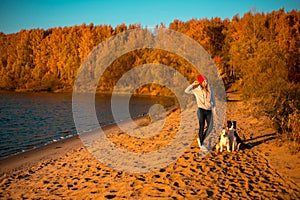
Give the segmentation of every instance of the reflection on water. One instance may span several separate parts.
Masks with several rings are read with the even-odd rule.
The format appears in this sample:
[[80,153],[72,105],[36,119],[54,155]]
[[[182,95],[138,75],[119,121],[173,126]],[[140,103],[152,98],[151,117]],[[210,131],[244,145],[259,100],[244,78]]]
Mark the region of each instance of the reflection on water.
[[[0,92],[0,158],[45,145],[66,138],[76,135],[76,130],[73,119],[72,108],[72,93],[60,93],[56,94],[50,93],[26,93]],[[131,97],[129,108],[130,113],[133,118],[146,114],[151,106],[151,105],[164,102],[165,106],[169,106],[173,103],[170,99],[162,98]],[[110,96],[97,94],[95,106],[99,123],[103,125],[114,123],[110,107]],[[124,98],[124,96],[120,96],[120,98]]]

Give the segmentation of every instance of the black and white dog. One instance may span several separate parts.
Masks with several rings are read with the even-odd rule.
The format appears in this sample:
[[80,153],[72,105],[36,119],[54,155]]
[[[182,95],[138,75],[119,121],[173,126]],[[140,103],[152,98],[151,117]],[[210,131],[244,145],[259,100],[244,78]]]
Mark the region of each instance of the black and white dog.
[[224,148],[227,149],[228,152],[235,151],[239,150],[241,146],[242,147],[246,148],[249,146],[245,144],[244,144],[242,139],[238,136],[236,129],[236,121],[232,121],[228,120],[225,128],[221,131],[220,136],[220,141],[216,146],[216,150],[222,152]]
[[227,136],[229,139],[230,144],[232,151],[238,150],[238,144],[236,134],[237,136],[236,129],[236,121],[227,121],[227,128],[226,126],[227,132]]

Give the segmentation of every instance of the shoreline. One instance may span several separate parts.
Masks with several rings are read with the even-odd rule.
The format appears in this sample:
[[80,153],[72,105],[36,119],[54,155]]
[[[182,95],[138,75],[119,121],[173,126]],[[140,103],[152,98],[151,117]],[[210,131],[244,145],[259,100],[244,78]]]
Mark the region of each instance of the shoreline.
[[[76,135],[66,138],[62,139],[58,141],[23,152],[20,152],[0,159],[0,174],[10,173],[14,171],[18,170],[22,168],[29,168],[38,163],[43,162],[47,160],[52,160],[65,154],[73,151],[81,147],[85,148],[80,138],[80,135],[76,134]],[[102,126],[101,125],[102,130],[106,132],[111,132],[115,130],[119,129],[117,123],[127,123],[127,119],[123,121]],[[143,116],[140,116],[136,118],[132,119],[135,123],[140,124],[145,122],[147,115]],[[97,129],[90,131],[84,134],[89,134],[93,135]],[[177,108],[171,108],[167,111],[169,112]]]
[[80,139],[78,135],[68,138],[43,146],[13,155],[0,159],[0,174],[3,174],[12,172],[22,168],[29,168],[39,162],[44,161],[49,159],[53,159],[82,146],[81,140]]
[[[0,158],[0,173],[4,172],[2,171],[7,171],[11,166],[14,170],[16,168],[20,168],[20,166],[27,165],[27,163],[31,163],[28,157],[32,157],[35,161],[42,157],[46,155],[42,154],[39,158],[35,158],[33,155],[40,151],[44,151],[51,150],[52,146],[55,150],[55,152],[50,151],[52,153],[59,152],[63,152],[65,147],[61,147],[61,145],[65,146],[64,142],[65,144],[76,139],[73,138],[78,138],[79,136],[77,132],[77,131],[63,138],[57,139],[57,141],[52,140],[44,143],[39,146],[29,149],[11,154]],[[48,94],[63,94],[67,93],[72,95],[72,92],[65,92],[67,91],[56,93],[55,92],[41,91],[37,92],[33,91],[18,91],[4,90],[0,90],[0,94],[1,92],[6,93],[4,92],[11,93],[25,93]],[[116,122],[112,123],[109,123],[101,126],[104,130],[108,129],[111,127],[116,125]],[[148,114],[141,114],[132,119],[134,120],[134,121],[145,118]],[[154,97],[156,96],[143,95],[139,95],[139,97],[148,98]],[[171,106],[166,107],[167,111],[167,112],[173,109],[174,109],[175,105]],[[107,93],[97,93],[94,95],[110,95]],[[11,164],[16,160],[18,162],[15,164]],[[125,122],[128,120],[126,119],[121,122]],[[5,166],[5,162],[6,163],[10,166]],[[162,97],[165,98],[173,98],[171,97]],[[73,149],[67,148],[68,150],[72,150]],[[125,94],[119,94],[122,95],[127,95]],[[76,145],[78,145],[77,142]],[[87,131],[90,132],[92,131]],[[18,161],[21,160],[23,161]]]

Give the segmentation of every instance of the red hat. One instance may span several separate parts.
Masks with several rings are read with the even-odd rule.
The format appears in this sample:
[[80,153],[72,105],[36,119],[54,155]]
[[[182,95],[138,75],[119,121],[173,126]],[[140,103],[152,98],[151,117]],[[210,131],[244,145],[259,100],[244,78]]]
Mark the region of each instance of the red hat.
[[207,80],[205,76],[199,75],[198,74],[197,79],[200,85],[204,84],[202,83]]

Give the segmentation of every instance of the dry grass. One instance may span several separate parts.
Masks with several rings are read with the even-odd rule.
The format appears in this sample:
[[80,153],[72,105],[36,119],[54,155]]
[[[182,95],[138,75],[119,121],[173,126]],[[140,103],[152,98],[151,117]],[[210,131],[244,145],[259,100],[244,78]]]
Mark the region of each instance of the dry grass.
[[[277,129],[278,133],[282,135],[283,142],[291,142],[290,149],[291,153],[296,153],[300,151],[300,91],[300,84],[290,84],[286,83],[284,88],[279,86],[277,91],[272,93],[273,92],[266,93],[264,89],[251,92],[244,87],[240,84],[234,85],[235,88],[239,87],[244,101],[247,108],[250,114],[255,117],[259,117],[265,115],[272,119],[274,127]],[[273,82],[274,86],[272,87],[276,87],[276,82]]]

